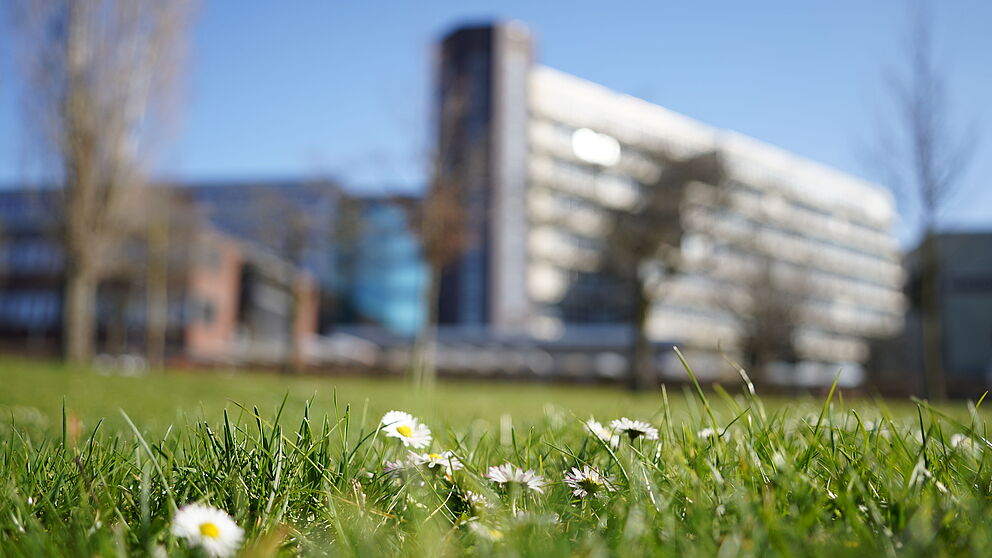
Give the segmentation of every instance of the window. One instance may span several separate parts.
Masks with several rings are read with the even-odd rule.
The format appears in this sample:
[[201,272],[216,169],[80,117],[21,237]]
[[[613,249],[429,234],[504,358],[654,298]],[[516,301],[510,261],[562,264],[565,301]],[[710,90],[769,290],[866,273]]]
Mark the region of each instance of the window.
[[193,318],[195,321],[205,325],[213,324],[216,317],[216,309],[213,301],[204,299],[193,299]]

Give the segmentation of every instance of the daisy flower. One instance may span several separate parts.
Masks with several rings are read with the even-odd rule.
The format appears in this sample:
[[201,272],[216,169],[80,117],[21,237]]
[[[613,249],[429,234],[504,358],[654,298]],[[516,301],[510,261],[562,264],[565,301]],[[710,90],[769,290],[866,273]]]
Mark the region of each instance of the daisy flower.
[[397,438],[402,442],[405,447],[422,448],[427,447],[432,440],[431,432],[427,426],[422,424],[414,417],[406,412],[398,411],[390,411],[384,415],[381,421],[381,426],[386,436]]
[[645,439],[652,440],[658,440],[658,430],[647,423],[642,421],[635,421],[625,417],[611,421],[611,427],[615,430],[627,434],[631,441],[643,435]]
[[701,439],[705,439],[718,437],[726,439],[730,436],[727,433],[721,434],[716,430],[711,427],[707,427],[697,432],[697,437]]
[[554,525],[560,522],[560,515],[552,513],[540,513],[523,510],[518,510],[512,519],[516,523],[521,525],[542,526],[546,527]]
[[492,504],[481,494],[471,491],[465,491],[462,495],[465,502],[469,507],[473,513],[477,515],[480,511],[490,507]]
[[405,464],[400,461],[394,461],[396,462],[386,460],[383,464],[383,472],[386,474],[392,474],[397,473],[401,471],[405,468]]
[[476,521],[468,522],[468,526],[471,531],[477,535],[489,541],[493,542],[501,540],[503,537],[503,532],[496,528],[485,525]]
[[430,453],[418,454],[414,452],[410,452],[409,457],[409,463],[415,466],[425,465],[430,469],[443,468],[446,474],[450,476],[453,471],[459,470],[463,467],[460,461],[449,450],[441,453]]
[[174,516],[171,530],[174,536],[185,539],[191,547],[201,547],[207,555],[219,558],[233,556],[240,546],[243,538],[243,531],[225,511],[202,504],[190,504],[178,510]]
[[619,444],[619,435],[615,432],[605,427],[600,423],[592,418],[591,418],[584,424],[591,434],[610,445],[611,448],[616,448]]
[[489,467],[485,477],[503,486],[512,485],[518,485],[529,489],[542,494],[545,483],[544,478],[532,470],[524,470],[516,467],[508,462],[502,465]]
[[589,496],[594,496],[601,495],[600,489],[604,489],[607,491],[613,491],[612,479],[605,477],[597,470],[588,466],[584,466],[581,470],[577,468],[573,467],[570,472],[566,472],[564,478],[565,483],[572,489],[573,495],[582,498]]
[[884,438],[889,439],[891,435],[889,429],[884,422],[880,421],[876,422],[871,420],[864,421],[864,429],[869,435],[876,434]]
[[950,437],[950,447],[972,451],[977,449],[975,442],[972,438],[965,435],[955,433]]

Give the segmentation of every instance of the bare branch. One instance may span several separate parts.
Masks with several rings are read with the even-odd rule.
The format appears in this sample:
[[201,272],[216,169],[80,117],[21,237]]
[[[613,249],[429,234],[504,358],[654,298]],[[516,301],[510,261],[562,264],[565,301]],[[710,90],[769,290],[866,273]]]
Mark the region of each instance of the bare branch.
[[879,156],[884,158],[882,166],[889,169],[890,188],[897,193],[904,212],[911,203],[918,211],[918,226],[923,236],[914,273],[918,273],[920,288],[920,305],[925,376],[928,396],[940,399],[945,395],[941,332],[941,318],[939,294],[939,244],[935,237],[938,227],[938,217],[949,201],[964,191],[964,184],[960,179],[973,156],[978,137],[973,129],[961,134],[953,124],[948,77],[936,60],[933,32],[933,19],[929,4],[920,1],[914,7],[905,49],[906,57],[902,67],[888,75],[884,88],[894,103],[892,113],[879,127]]
[[125,193],[142,184],[150,163],[150,140],[170,119],[164,108],[174,92],[183,52],[183,36],[190,11],[187,1],[121,0],[21,0],[16,10],[24,24],[18,28],[29,82],[31,127],[40,145],[59,166],[52,171],[62,182],[60,210],[61,238],[66,266],[66,295],[64,299],[64,334],[68,359],[86,361],[93,352],[95,295],[102,258],[115,251],[129,203]]

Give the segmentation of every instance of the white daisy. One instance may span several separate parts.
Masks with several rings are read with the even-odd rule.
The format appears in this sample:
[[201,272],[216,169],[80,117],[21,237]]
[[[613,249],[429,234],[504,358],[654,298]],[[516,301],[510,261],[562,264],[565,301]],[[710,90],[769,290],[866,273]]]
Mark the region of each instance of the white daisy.
[[384,415],[381,421],[381,426],[386,436],[397,438],[407,447],[420,448],[428,447],[432,439],[430,429],[421,423],[414,417],[406,412],[398,411],[390,411]]
[[462,495],[465,502],[471,509],[472,512],[476,514],[482,510],[491,507],[491,503],[484,495],[471,491],[465,491]]
[[720,437],[726,439],[729,435],[725,433],[721,434],[716,430],[710,427],[707,427],[697,432],[697,437],[701,439],[707,439],[713,437]]
[[418,466],[425,465],[430,469],[444,469],[445,473],[450,476],[453,471],[460,470],[462,467],[460,460],[449,451],[439,453],[430,453],[418,454],[414,452],[410,452],[408,460],[411,465]]
[[545,483],[544,478],[532,470],[524,470],[516,467],[508,462],[502,465],[489,467],[485,477],[503,486],[510,485],[518,485],[529,489],[542,494]]
[[560,522],[560,516],[553,513],[541,513],[522,510],[518,510],[512,519],[517,524],[548,527],[556,524]]
[[788,463],[785,457],[782,453],[775,451],[772,456],[772,461],[775,466],[780,469],[786,466]]
[[951,436],[950,441],[951,447],[971,451],[975,451],[977,447],[973,438],[965,435],[956,433]]
[[492,542],[496,542],[503,538],[503,532],[497,528],[491,527],[477,521],[472,521],[468,523],[468,527],[472,532],[481,537]]
[[190,504],[178,510],[174,516],[171,530],[173,535],[185,539],[191,547],[201,547],[207,555],[220,558],[234,555],[240,547],[243,537],[243,531],[225,511],[202,504]]
[[571,471],[565,473],[564,480],[567,485],[572,488],[573,495],[582,498],[589,496],[595,496],[602,495],[601,489],[608,491],[613,491],[612,479],[604,476],[597,470],[588,466],[584,466],[581,470],[577,468],[573,467]]
[[592,418],[590,418],[585,424],[586,428],[595,436],[604,442],[608,444],[613,448],[619,447],[619,434],[605,427],[600,423]]
[[611,421],[611,427],[616,431],[627,434],[632,441],[641,436],[649,440],[658,440],[658,430],[647,423],[642,421],[635,421],[625,417]]

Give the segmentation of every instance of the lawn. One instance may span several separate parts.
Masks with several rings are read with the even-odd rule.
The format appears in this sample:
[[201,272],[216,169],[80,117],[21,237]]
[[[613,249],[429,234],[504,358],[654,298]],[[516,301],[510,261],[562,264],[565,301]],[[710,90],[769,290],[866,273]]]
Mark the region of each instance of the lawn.
[[[401,379],[293,377],[259,373],[173,372],[130,378],[24,360],[0,361],[0,410],[7,417],[0,431],[0,556],[240,555],[245,556],[630,556],[988,556],[992,550],[992,456],[984,408],[962,403],[936,409],[920,403],[846,399],[840,391],[818,399],[762,401],[743,384],[732,393],[691,389],[636,395],[604,386],[556,386],[520,383],[442,382],[429,394],[414,390]],[[386,415],[393,408],[411,413]]]
[[[284,416],[299,417],[308,401],[314,416],[335,414],[334,399],[340,412],[348,405],[357,415],[378,416],[391,409],[405,409],[422,417],[449,422],[479,421],[496,425],[508,415],[516,422],[536,420],[553,411],[583,418],[626,414],[647,417],[659,413],[662,403],[661,391],[635,394],[616,386],[458,380],[443,380],[429,393],[414,391],[404,379],[392,377],[334,377],[281,375],[276,373],[221,371],[172,371],[136,377],[97,374],[93,370],[68,368],[56,362],[3,358],[0,362],[0,428],[9,427],[12,422],[24,431],[54,433],[60,429],[63,406],[80,425],[93,425],[103,419],[103,428],[116,431],[127,426],[120,412],[124,411],[142,430],[154,434],[164,432],[169,426],[200,418],[217,425],[226,409],[232,415],[257,406],[262,413],[272,413],[285,401]],[[701,409],[687,386],[669,386],[669,405],[675,417],[700,417]],[[816,411],[821,402],[807,395],[796,399],[766,398],[765,404],[775,407],[786,405],[808,412]],[[916,407],[908,401],[890,401],[885,405],[896,417],[915,416]],[[714,395],[711,401],[716,413],[732,413],[725,397]],[[861,398],[847,402],[854,409],[876,410],[877,402]],[[953,405],[944,410],[960,418],[965,412],[964,405]]]
[[[55,362],[9,359],[0,361],[0,415],[9,427],[11,416],[21,429],[52,432],[61,428],[63,400],[70,416],[89,426],[104,419],[104,427],[117,431],[126,426],[122,410],[143,430],[161,434],[169,426],[200,418],[217,425],[226,409],[233,417],[247,407],[271,414],[285,401],[284,417],[299,417],[308,401],[313,415],[335,415],[335,398],[339,413],[348,405],[356,415],[373,417],[392,409],[405,409],[422,417],[456,423],[476,421],[497,424],[508,415],[517,421],[531,421],[553,411],[580,416],[630,414],[649,416],[658,412],[662,403],[660,392],[636,394],[615,386],[455,380],[442,380],[429,394],[413,390],[402,377],[354,377],[298,376],[259,372],[207,371],[172,371],[136,377],[97,374],[91,370],[67,368]],[[695,404],[682,396],[684,388],[676,387],[670,397],[679,414],[692,411]]]

